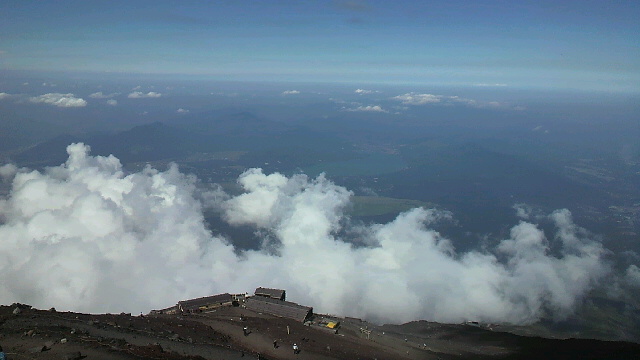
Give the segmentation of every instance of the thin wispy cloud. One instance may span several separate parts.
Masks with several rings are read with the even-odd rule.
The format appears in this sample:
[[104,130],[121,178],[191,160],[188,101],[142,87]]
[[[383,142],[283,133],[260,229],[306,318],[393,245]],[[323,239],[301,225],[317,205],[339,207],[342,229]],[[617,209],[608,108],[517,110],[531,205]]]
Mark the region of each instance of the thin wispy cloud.
[[72,107],[83,107],[87,105],[87,101],[81,98],[75,97],[75,95],[71,93],[64,94],[60,93],[49,93],[31,98],[28,100],[33,103],[42,103],[59,107],[69,108]]
[[175,111],[179,114],[186,114],[190,112],[188,109],[180,108]]
[[118,104],[117,100],[113,99],[110,99],[106,101],[106,104],[113,106],[116,106]]
[[282,92],[282,95],[291,95],[300,94],[300,91],[296,90],[287,90]]

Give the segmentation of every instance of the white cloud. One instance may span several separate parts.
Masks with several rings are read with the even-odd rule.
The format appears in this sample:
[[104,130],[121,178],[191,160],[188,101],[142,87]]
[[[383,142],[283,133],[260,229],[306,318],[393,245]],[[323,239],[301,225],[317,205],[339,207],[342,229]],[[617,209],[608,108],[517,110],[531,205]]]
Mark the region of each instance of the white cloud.
[[355,108],[346,109],[346,111],[359,112],[389,112],[385,110],[380,106],[378,105],[369,105],[367,106],[359,106]]
[[13,95],[4,92],[0,92],[0,100],[9,98]]
[[180,114],[184,114],[189,113],[189,110],[188,109],[180,108],[175,111]]
[[369,90],[361,89],[356,89],[354,92],[357,94],[368,94],[377,93],[378,91]]
[[[401,101],[402,104],[407,105],[420,105],[441,103],[446,105],[459,104],[480,108],[509,108],[509,105],[498,101],[480,101],[473,99],[466,98],[458,96],[450,96],[430,94],[422,94],[411,92],[412,93],[407,93],[393,97],[390,99]],[[523,110],[524,108],[516,106],[511,108],[515,110]]]
[[120,94],[118,93],[103,94],[102,92],[97,92],[89,95],[89,97],[99,99],[105,99],[114,97]]
[[75,95],[70,93],[66,94],[58,93],[48,93],[43,95],[32,97],[29,100],[34,103],[43,103],[59,107],[83,107],[87,105],[87,103],[84,99],[75,97]]
[[134,91],[128,95],[128,98],[158,98],[162,96],[162,94],[161,93],[153,92],[144,93],[139,91]]
[[513,207],[516,211],[516,216],[524,220],[529,220],[531,216],[532,212],[532,208],[526,204],[521,203],[517,204],[516,203]]
[[113,106],[116,106],[118,104],[117,100],[113,99],[110,99],[106,101],[106,104]]
[[442,95],[424,94],[420,94],[412,92],[393,97],[392,99],[401,101],[404,105],[421,105],[428,104],[437,103],[441,102]]
[[[456,253],[451,242],[429,227],[449,215],[438,211],[419,208],[403,213],[390,223],[345,230],[343,210],[350,205],[351,192],[321,176],[314,179],[301,175],[264,174],[260,169],[247,170],[237,181],[245,192],[232,196],[219,189],[208,193],[199,192],[194,178],[181,174],[175,165],[162,172],[149,167],[137,173],[125,173],[117,157],[90,156],[84,144],[68,146],[69,159],[62,165],[41,172],[7,167],[5,176],[13,176],[11,193],[0,200],[0,275],[0,303],[24,302],[38,307],[89,312],[135,312],[170,306],[179,300],[225,292],[246,292],[258,286],[285,288],[290,300],[313,306],[319,312],[354,316],[395,323],[418,319],[453,322],[471,319],[479,321],[529,323],[548,313],[561,318],[571,312],[594,284],[607,273],[602,246],[576,225],[566,209],[551,215],[557,231],[550,241],[538,226],[524,221],[512,228],[510,235],[491,252]],[[227,240],[212,234],[205,225],[203,206],[217,211],[228,224],[254,227],[263,244],[261,250],[238,250]],[[367,246],[354,246],[344,235],[357,232]],[[558,241],[556,253],[549,251],[552,241]]]
[[287,90],[282,92],[282,95],[289,95],[300,94],[300,91],[296,90]]
[[3,181],[6,181],[14,177],[18,170],[18,169],[15,165],[11,164],[6,164],[2,166],[0,166],[0,179],[1,177]]

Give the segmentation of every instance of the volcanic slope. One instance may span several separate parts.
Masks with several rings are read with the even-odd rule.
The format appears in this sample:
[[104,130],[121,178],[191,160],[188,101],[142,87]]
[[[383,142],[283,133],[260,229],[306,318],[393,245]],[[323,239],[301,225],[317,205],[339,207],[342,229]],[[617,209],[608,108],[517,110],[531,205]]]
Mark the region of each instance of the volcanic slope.
[[[272,359],[540,359],[640,359],[640,344],[576,339],[561,340],[519,336],[468,325],[449,325],[420,321],[399,325],[387,325],[379,326],[356,319],[316,315],[309,326],[296,321],[253,312],[240,307],[225,307],[208,313],[184,315],[83,314],[51,310],[38,310],[26,305],[14,304],[10,306],[0,306],[0,343],[10,359],[227,359],[255,358]],[[322,325],[333,320],[341,321],[337,332]],[[294,355],[292,348],[295,342],[301,351]],[[249,335],[242,334],[245,326]]]

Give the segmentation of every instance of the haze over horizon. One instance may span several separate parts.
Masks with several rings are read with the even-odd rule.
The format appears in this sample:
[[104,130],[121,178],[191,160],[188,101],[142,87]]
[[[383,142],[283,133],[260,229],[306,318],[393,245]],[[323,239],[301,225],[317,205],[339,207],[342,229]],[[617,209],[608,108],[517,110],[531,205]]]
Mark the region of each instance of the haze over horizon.
[[638,93],[640,81],[639,19],[640,7],[635,1],[528,1],[508,2],[496,0],[478,2],[457,0],[448,2],[351,0],[317,1],[221,1],[211,2],[189,1],[52,1],[11,0],[0,3],[0,68],[4,70],[53,71],[195,75],[220,80],[372,83],[465,86],[506,86],[529,89],[567,89]]

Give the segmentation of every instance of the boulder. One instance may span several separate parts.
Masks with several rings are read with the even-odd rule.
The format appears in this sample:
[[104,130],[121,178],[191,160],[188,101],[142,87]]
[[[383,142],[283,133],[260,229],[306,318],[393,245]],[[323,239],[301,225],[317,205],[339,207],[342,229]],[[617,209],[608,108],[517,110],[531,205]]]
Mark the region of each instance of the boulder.
[[29,352],[32,353],[38,353],[49,350],[46,346],[42,345],[40,346],[34,347],[29,349]]

